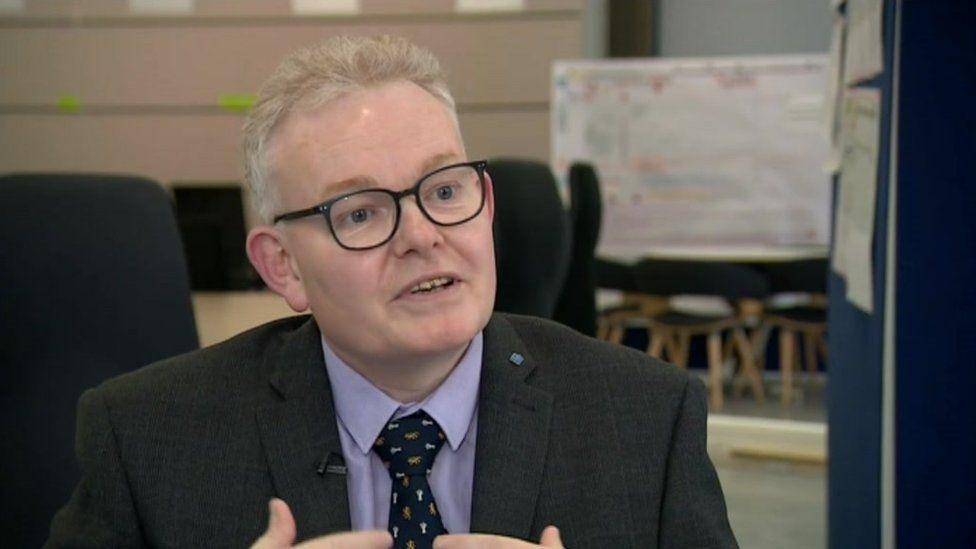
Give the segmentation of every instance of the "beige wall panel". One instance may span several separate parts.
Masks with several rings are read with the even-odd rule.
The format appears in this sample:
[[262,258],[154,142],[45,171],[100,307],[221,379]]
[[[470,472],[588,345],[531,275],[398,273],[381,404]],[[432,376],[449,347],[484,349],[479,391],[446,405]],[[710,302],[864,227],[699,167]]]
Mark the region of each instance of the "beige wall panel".
[[[93,16],[111,14],[127,13],[127,0],[24,0],[24,10],[18,15],[34,18],[46,18],[51,16],[72,17]],[[15,12],[4,12],[7,17],[17,14]]]
[[473,158],[486,158],[500,156],[513,156],[538,159],[548,162],[550,143],[549,110],[526,112],[501,112],[460,114],[460,122],[468,154]]
[[397,1],[383,0],[360,0],[361,11],[365,14],[411,14],[434,13],[449,13],[454,11],[455,0],[401,0]]
[[195,0],[195,15],[200,16],[256,16],[279,15],[290,13],[291,0]]
[[432,49],[443,61],[459,103],[549,102],[550,61],[560,58],[572,58],[582,56],[582,22],[578,17],[501,18],[455,17],[435,24],[421,19],[397,23],[371,24],[334,23],[332,18],[326,24],[242,26],[149,26],[142,28],[108,27],[50,28],[0,28],[0,106],[50,106],[66,95],[78,96],[83,105],[215,105],[222,94],[254,92],[286,52],[334,34],[396,33]]
[[186,116],[159,115],[105,116],[3,115],[0,119],[0,172],[19,171],[82,171],[131,173],[150,177],[165,184],[175,180],[208,180],[217,181],[238,180],[238,147],[242,118],[236,115]]
[[[155,115],[110,116],[0,115],[0,173],[15,171],[77,171],[130,173],[147,176],[165,184],[177,182],[236,181],[239,177],[239,150],[241,117],[234,115],[191,116]],[[510,112],[461,114],[461,123],[470,155],[480,157],[515,155],[544,159],[548,157],[548,111],[536,112]]]

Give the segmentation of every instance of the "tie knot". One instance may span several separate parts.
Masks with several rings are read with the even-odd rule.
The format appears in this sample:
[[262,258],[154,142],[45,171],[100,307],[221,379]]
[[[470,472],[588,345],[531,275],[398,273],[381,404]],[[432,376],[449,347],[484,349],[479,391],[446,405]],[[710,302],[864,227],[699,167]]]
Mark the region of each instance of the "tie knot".
[[407,476],[428,475],[437,453],[447,439],[439,426],[429,415],[421,410],[413,414],[388,422],[374,444],[374,450],[388,467],[391,478],[395,480]]

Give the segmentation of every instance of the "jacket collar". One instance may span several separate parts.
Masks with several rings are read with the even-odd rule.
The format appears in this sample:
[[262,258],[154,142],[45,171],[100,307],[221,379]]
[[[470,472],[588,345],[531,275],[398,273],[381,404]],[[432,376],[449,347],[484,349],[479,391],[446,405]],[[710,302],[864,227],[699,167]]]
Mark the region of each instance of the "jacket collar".
[[280,337],[266,354],[265,370],[273,395],[272,402],[258,410],[258,425],[276,493],[290,505],[298,530],[297,540],[350,529],[349,509],[346,480],[331,388],[325,371],[319,330],[311,316],[298,329]]
[[552,394],[528,385],[540,364],[529,353],[524,342],[506,316],[495,313],[485,330],[484,356],[480,392],[471,524],[472,532],[492,533],[527,539],[536,533],[531,531],[548,448],[553,399]]

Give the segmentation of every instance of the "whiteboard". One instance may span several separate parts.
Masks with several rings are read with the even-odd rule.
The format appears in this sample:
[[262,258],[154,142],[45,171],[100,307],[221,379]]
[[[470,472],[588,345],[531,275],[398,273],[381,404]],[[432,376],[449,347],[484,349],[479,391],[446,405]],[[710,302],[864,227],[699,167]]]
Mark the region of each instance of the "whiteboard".
[[558,61],[553,68],[552,165],[565,193],[568,168],[575,161],[590,161],[599,171],[604,210],[598,254],[603,257],[633,259],[670,246],[686,249],[822,247],[829,242],[830,178],[824,170],[829,148],[824,129],[824,97],[827,57],[803,56],[699,58],[617,61]]

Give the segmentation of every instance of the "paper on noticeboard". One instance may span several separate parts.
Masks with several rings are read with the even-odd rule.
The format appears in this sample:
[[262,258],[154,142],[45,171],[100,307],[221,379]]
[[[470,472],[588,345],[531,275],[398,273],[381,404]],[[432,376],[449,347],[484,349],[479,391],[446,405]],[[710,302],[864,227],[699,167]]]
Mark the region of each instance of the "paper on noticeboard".
[[843,151],[834,231],[833,269],[847,280],[847,298],[858,307],[869,313],[873,311],[873,260],[872,247],[874,234],[880,110],[880,91],[875,89],[852,89],[845,92],[842,119],[841,137],[843,144]]
[[291,9],[294,14],[303,16],[314,15],[355,15],[361,12],[360,0],[291,0]]
[[455,7],[456,11],[465,13],[476,12],[516,11],[524,10],[524,0],[455,0]]
[[844,66],[845,84],[851,84],[866,80],[882,72],[883,68],[882,47],[882,0],[847,0],[847,23],[846,42],[844,50]]
[[828,159],[823,169],[829,173],[836,173],[840,167],[842,152],[840,137],[840,114],[842,106],[844,83],[844,63],[845,19],[839,14],[835,14],[826,75],[826,87],[824,99],[824,120],[826,135],[830,144],[830,150]]
[[128,0],[128,7],[129,11],[135,14],[150,15],[181,15],[193,13],[195,0]]

